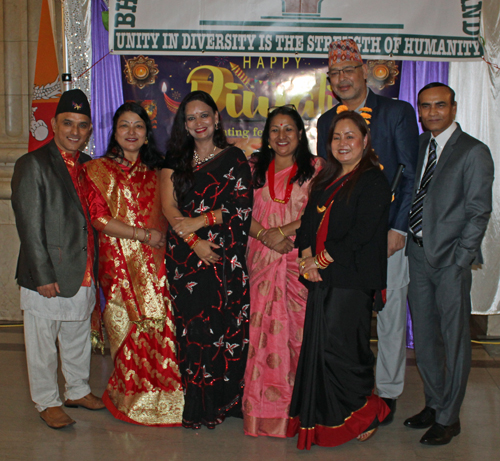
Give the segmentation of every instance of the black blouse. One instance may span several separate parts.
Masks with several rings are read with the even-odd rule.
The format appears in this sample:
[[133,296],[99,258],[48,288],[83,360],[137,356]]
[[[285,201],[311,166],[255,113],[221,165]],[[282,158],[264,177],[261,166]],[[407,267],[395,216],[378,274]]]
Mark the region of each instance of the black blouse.
[[[335,261],[320,273],[324,284],[341,288],[370,289],[379,290],[386,287],[387,269],[387,241],[389,210],[391,199],[390,186],[382,171],[376,167],[362,173],[349,196],[343,187],[335,197],[330,213],[328,232],[324,247]],[[297,231],[296,245],[300,252],[311,246],[313,255],[316,254],[316,234],[323,215],[317,211],[317,205],[322,206],[327,202],[333,191],[334,187],[330,187],[312,194],[306,207],[300,227]]]

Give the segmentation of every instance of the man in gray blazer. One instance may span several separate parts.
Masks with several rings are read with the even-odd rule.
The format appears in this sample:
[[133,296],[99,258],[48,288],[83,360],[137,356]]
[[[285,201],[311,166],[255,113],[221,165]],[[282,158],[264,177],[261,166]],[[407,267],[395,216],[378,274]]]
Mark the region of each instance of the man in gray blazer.
[[85,94],[79,90],[69,90],[62,95],[52,122],[54,139],[39,149],[23,156],[16,162],[12,182],[12,204],[15,214],[17,228],[21,243],[16,277],[21,289],[21,308],[24,312],[24,325],[27,361],[31,395],[42,418],[50,428],[58,429],[76,423],[63,411],[57,384],[57,342],[59,348],[62,370],[66,382],[65,405],[71,407],[81,406],[93,410],[104,408],[102,400],[91,393],[88,384],[91,352],[90,331],[90,316],[95,304],[96,256],[96,244],[81,186],[81,165],[91,158],[78,151],[87,141],[91,132],[90,107]]
[[419,441],[425,445],[444,445],[461,432],[459,413],[464,398],[471,362],[471,345],[469,325],[471,310],[470,290],[472,277],[471,266],[474,262],[481,262],[480,245],[486,229],[492,208],[492,189],[494,166],[488,147],[476,139],[463,132],[454,120],[457,108],[454,91],[442,83],[431,83],[420,90],[418,99],[419,115],[424,126],[428,131],[420,136],[420,148],[410,218],[410,236],[407,249],[409,257],[410,271],[409,300],[413,321],[416,361],[424,383],[425,407],[421,412],[405,421],[405,426],[417,429],[430,428]]

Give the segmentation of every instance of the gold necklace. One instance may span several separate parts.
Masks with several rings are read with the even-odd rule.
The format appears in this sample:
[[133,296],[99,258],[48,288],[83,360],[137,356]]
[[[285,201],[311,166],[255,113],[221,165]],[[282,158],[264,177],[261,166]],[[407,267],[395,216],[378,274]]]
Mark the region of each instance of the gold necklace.
[[196,150],[194,150],[193,158],[193,162],[194,160],[196,166],[198,166],[212,159],[215,155],[215,151],[217,147],[218,146],[214,146],[212,153],[211,153],[206,157],[202,159],[200,159],[199,155],[198,155]]

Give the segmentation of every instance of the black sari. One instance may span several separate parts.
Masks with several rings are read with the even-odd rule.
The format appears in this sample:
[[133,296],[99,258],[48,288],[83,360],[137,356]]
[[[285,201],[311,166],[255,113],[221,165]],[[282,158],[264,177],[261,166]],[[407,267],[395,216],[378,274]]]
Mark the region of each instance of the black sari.
[[198,237],[215,242],[221,248],[213,250],[222,257],[215,265],[205,266],[191,248],[169,228],[167,235],[166,263],[175,315],[179,362],[185,395],[183,426],[197,428],[204,424],[211,428],[223,421],[226,416],[241,416],[241,402],[244,384],[244,374],[248,347],[249,295],[248,275],[245,260],[246,247],[251,221],[252,194],[250,169],[242,150],[230,146],[212,160],[198,167],[194,173],[195,185],[177,207],[185,217],[196,217],[210,210],[222,209],[223,223],[197,230]]
[[[323,282],[312,283],[302,279],[309,290],[303,340],[291,405],[287,436],[292,437],[299,433],[298,449],[310,448],[312,444],[324,446],[337,446],[356,437],[385,418],[389,411],[383,400],[373,394],[374,382],[374,357],[370,347],[370,327],[373,302],[375,292],[384,288],[386,281],[388,216],[390,200],[389,186],[382,172],[377,167],[363,173],[349,195],[341,191],[336,195],[330,211],[327,236],[324,245],[334,262],[320,272]],[[297,233],[297,243],[301,251],[308,248],[316,255],[316,234],[323,215],[318,210],[328,200],[338,183],[334,183],[323,191],[312,194],[303,216],[301,226]]]

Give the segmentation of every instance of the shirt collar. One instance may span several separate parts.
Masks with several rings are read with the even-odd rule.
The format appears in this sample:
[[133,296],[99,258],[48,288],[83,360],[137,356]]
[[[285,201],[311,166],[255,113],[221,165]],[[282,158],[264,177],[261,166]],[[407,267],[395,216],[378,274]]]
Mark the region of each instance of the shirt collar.
[[431,139],[435,139],[436,143],[442,150],[450,138],[451,136],[457,128],[457,124],[454,120],[451,125],[445,130],[437,136],[435,137],[431,135]]

